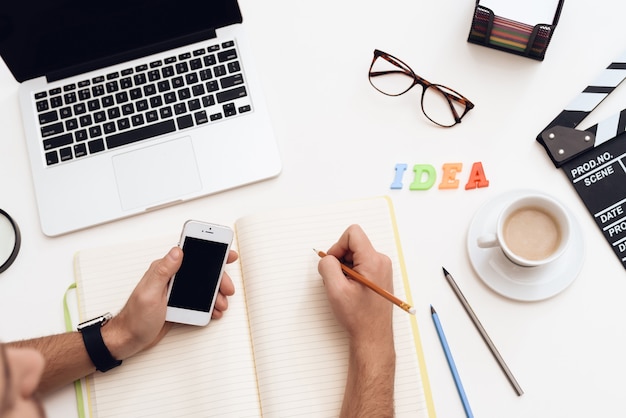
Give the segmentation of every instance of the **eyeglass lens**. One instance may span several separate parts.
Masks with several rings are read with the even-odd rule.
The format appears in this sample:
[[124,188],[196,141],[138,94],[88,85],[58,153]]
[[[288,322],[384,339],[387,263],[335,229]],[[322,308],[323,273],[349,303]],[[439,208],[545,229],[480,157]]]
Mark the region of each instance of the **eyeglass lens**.
[[381,56],[377,56],[371,67],[369,76],[371,84],[378,90],[387,95],[396,96],[404,93],[410,89],[414,84],[415,79],[412,70],[402,63],[393,59],[393,63]]
[[425,115],[433,122],[443,126],[449,127],[454,125],[458,122],[456,118],[463,114],[466,106],[450,97],[459,97],[456,93],[440,85],[431,84],[424,91],[422,99],[422,109]]

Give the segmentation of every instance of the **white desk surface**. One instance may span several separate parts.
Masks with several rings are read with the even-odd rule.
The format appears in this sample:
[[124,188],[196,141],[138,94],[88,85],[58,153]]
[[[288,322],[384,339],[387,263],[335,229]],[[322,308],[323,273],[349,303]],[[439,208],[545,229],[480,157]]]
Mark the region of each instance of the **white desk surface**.
[[[79,249],[178,232],[185,219],[196,218],[229,223],[250,211],[389,193],[395,204],[436,409],[439,417],[462,417],[464,412],[428,311],[431,303],[438,310],[471,406],[477,417],[563,417],[618,416],[623,409],[626,366],[626,303],[626,273],[562,171],[556,170],[534,137],[604,68],[621,53],[626,2],[568,0],[543,63],[467,43],[474,0],[406,1],[320,0],[313,2],[241,0],[241,7],[256,55],[284,164],[283,173],[274,179],[151,213],[51,239],[40,231],[17,100],[17,85],[4,65],[0,66],[0,206],[15,218],[22,231],[22,248],[14,265],[0,276],[0,337],[4,341],[64,331],[61,298],[73,279],[72,256]],[[581,227],[586,249],[584,265],[576,281],[560,295],[542,302],[522,303],[503,298],[484,285],[471,267],[465,243],[467,228],[480,205],[506,191],[530,187],[555,195],[570,208]],[[375,47],[401,58],[427,80],[453,87],[477,105],[459,126],[447,130],[431,125],[419,111],[420,88],[396,99],[381,95],[368,84],[367,73]],[[526,394],[517,397],[442,275],[442,265],[452,273]],[[432,164],[440,177],[442,164],[463,162],[458,190],[409,191],[413,164]],[[73,389],[69,387],[46,398],[45,403],[51,418],[76,416]],[[473,162],[481,161],[491,185],[475,191],[463,189]],[[623,91],[619,90],[594,113],[596,122],[626,107]],[[397,162],[410,166],[402,190],[390,190]]]

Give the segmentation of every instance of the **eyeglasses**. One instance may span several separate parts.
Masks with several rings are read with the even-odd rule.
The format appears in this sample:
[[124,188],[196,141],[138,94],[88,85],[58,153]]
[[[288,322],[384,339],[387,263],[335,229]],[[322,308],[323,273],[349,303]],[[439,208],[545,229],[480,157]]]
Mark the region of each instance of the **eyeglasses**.
[[382,51],[375,49],[374,56],[369,72],[369,80],[372,86],[380,92],[390,96],[398,96],[404,94],[417,84],[421,85],[423,89],[421,100],[421,109],[425,116],[434,123],[443,127],[451,127],[461,122],[461,119],[475,106],[469,100],[457,92],[445,86],[431,83],[420,77],[406,64],[400,60]]

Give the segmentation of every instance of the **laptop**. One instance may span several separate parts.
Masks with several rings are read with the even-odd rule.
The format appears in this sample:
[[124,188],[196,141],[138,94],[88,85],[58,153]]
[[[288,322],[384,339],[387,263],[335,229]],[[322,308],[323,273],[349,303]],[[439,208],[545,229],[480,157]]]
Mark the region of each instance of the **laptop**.
[[242,21],[240,9],[236,0],[118,0],[100,1],[22,0],[4,1],[0,8],[0,54],[19,84],[19,100],[42,230],[47,236],[56,236],[277,176],[281,169],[280,157]]

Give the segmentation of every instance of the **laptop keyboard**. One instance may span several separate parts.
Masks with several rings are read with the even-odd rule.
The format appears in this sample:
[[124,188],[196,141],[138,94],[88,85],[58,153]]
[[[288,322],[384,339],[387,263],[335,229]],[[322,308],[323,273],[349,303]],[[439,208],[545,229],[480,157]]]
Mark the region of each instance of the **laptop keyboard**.
[[227,41],[202,49],[197,49],[171,57],[85,80],[39,92],[34,94],[46,164],[50,166],[72,161],[165,134],[215,122],[252,111],[235,41]]

